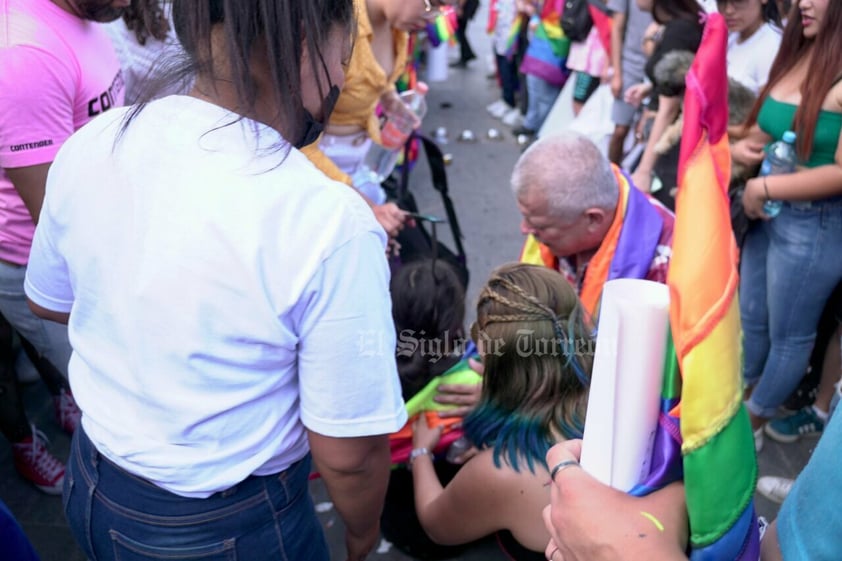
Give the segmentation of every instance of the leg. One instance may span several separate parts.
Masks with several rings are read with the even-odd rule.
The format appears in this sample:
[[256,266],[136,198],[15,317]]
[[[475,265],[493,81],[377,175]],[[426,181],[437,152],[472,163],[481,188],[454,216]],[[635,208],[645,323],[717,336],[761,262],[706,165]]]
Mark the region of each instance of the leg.
[[31,435],[30,423],[25,413],[22,401],[19,394],[13,366],[14,362],[14,356],[12,344],[13,331],[9,323],[0,314],[0,432],[12,443],[18,443]]
[[611,162],[620,165],[623,158],[625,140],[628,135],[630,128],[629,126],[620,125],[616,125],[609,144],[609,152],[608,156]]
[[[769,240],[766,282],[767,295],[769,351],[758,383],[747,405],[752,414],[759,418],[770,418],[795,388],[807,367],[816,335],[816,327],[825,302],[842,276],[842,263],[838,258],[838,248],[842,243],[842,204],[813,205],[805,209],[786,204],[777,218],[764,224]],[[750,352],[757,353],[758,348],[750,349],[748,345],[749,334],[746,330],[746,378],[750,380],[757,365],[749,365]],[[761,333],[755,322],[745,326],[745,330],[753,328],[755,334]]]
[[529,109],[523,123],[524,128],[537,132],[541,127],[552,108],[562,88],[553,85],[540,78],[529,75],[527,78],[527,85],[529,100]]
[[500,78],[503,99],[510,108],[516,107],[515,94],[518,82],[517,75],[517,69],[513,61],[502,55],[496,55],[498,71]]

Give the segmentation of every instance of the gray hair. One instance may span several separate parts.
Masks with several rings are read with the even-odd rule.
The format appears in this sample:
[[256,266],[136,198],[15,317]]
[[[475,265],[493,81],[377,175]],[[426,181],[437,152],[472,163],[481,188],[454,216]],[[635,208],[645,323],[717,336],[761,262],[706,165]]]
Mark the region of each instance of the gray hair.
[[590,208],[598,208],[613,212],[618,204],[619,188],[610,162],[592,141],[578,133],[566,132],[561,134],[544,137],[538,140],[523,153],[513,169],[511,184],[514,195],[519,198],[529,190],[539,190],[546,198],[549,215],[560,217],[571,217],[579,214]]

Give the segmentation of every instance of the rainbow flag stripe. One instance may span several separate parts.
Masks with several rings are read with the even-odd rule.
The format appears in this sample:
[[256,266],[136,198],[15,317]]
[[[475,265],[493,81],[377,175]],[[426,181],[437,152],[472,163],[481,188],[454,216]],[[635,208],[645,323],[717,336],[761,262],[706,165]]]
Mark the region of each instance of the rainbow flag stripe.
[[709,15],[703,39],[687,78],[672,259],[668,279],[671,297],[670,322],[682,379],[681,402],[672,414],[680,417],[684,476],[691,535],[691,559],[697,561],[753,560],[759,558],[759,540],[753,501],[757,470],[752,431],[742,402],[741,333],[738,300],[738,253],[731,229],[727,189],[730,176],[730,153],[726,130],[728,117],[726,61],[727,29],[720,14]]

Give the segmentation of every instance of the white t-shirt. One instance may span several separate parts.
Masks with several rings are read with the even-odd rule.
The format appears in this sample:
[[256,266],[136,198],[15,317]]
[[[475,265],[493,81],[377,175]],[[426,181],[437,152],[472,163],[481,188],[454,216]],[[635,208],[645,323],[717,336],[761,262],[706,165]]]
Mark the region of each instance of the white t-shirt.
[[727,56],[727,72],[729,77],[739,82],[757,94],[767,82],[771,67],[780,47],[782,35],[781,31],[772,24],[764,24],[753,34],[743,42],[738,41],[739,36],[737,32],[729,34]]
[[268,148],[281,137],[265,126],[246,120],[229,125],[236,118],[220,107],[186,96],[170,96],[149,104],[115,144],[126,109],[114,110],[88,124],[66,142],[53,162],[26,279],[27,296],[46,309],[70,313],[69,334],[74,353],[69,364],[71,387],[83,413],[82,426],[100,452],[122,468],[179,495],[200,498],[235,485],[250,475],[275,474],[307,455],[306,428],[334,438],[392,433],[407,421],[394,359],[395,338],[389,295],[384,233],[359,195],[344,185],[330,181],[294,148],[285,159]]

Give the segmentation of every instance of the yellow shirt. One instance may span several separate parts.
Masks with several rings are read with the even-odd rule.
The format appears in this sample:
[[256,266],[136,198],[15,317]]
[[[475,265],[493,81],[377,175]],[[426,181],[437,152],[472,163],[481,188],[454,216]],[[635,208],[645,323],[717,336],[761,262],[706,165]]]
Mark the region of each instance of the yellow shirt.
[[[356,40],[346,73],[346,81],[330,119],[330,125],[354,125],[363,129],[376,142],[380,143],[380,129],[375,110],[382,94],[394,87],[396,81],[405,70],[408,46],[408,33],[392,29],[395,58],[394,70],[388,76],[377,61],[372,48],[373,30],[368,15],[365,0],[354,0],[358,24]],[[340,170],[319,148],[317,142],[301,150],[315,166],[332,179],[352,185],[351,178]]]

